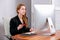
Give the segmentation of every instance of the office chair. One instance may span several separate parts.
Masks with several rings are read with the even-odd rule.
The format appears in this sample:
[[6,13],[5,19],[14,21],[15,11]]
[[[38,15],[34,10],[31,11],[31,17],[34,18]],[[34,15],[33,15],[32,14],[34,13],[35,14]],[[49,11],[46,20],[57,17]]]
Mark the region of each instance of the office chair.
[[10,25],[9,25],[11,17],[3,17],[4,29],[5,33],[4,36],[9,40],[13,40],[11,39],[10,30]]

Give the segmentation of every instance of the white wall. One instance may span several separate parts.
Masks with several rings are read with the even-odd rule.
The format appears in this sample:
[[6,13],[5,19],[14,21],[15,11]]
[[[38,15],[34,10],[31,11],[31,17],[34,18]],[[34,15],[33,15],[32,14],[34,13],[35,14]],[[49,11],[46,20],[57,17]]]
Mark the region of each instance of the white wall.
[[55,0],[55,22],[56,30],[60,30],[60,0]]
[[1,0],[2,2],[0,4],[1,5],[0,8],[0,20],[1,24],[3,20],[2,21],[2,17],[8,16],[6,17],[11,16],[12,16],[16,15],[16,11],[15,13],[16,7],[16,2],[15,1],[17,0],[11,0],[13,1],[9,0]]
[[57,30],[60,30],[60,10],[55,10],[55,25]]

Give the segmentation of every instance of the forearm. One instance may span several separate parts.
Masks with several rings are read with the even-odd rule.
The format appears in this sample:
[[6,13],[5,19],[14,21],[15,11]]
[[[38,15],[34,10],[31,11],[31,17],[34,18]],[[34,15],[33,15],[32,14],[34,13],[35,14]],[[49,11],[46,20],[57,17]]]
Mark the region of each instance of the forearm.
[[30,32],[30,28],[29,27],[25,29],[27,30],[25,31]]

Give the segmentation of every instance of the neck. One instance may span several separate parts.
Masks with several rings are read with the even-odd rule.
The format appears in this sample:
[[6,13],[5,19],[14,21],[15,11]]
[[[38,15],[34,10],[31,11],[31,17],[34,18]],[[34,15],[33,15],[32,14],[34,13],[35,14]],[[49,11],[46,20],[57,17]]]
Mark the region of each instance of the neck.
[[18,14],[19,19],[23,25],[22,15],[20,15]]
[[22,19],[22,15],[20,15],[18,14],[19,19]]

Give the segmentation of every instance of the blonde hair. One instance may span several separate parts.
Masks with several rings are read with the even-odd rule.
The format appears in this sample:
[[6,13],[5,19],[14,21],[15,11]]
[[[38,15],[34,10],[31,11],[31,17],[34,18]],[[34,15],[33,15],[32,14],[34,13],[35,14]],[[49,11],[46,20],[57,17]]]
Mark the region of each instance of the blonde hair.
[[[28,27],[28,17],[27,19],[26,12],[24,16],[23,14],[22,20],[23,18],[23,22],[24,22],[26,27]],[[22,7],[20,6],[25,6],[25,4],[21,3],[23,4],[18,4],[18,5],[16,9],[17,13],[19,13],[18,10]]]

